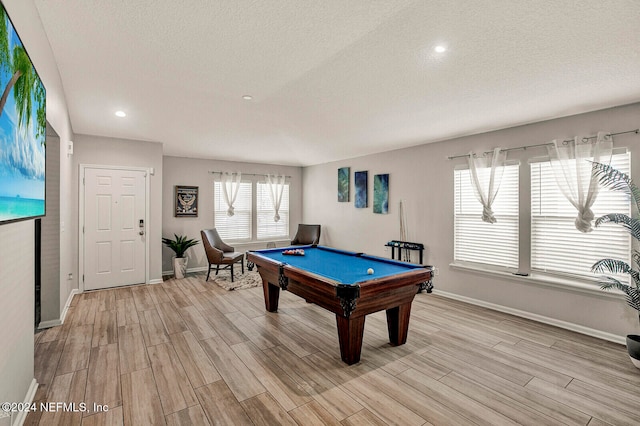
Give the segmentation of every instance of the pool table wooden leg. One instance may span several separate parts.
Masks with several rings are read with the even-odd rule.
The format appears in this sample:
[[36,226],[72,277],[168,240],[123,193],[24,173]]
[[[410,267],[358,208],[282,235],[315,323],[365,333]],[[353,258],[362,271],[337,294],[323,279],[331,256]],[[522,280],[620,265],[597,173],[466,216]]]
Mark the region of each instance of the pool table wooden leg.
[[269,283],[265,280],[263,280],[263,287],[265,303],[265,307],[268,312],[277,312],[279,299],[280,287],[273,285]]
[[388,330],[390,343],[395,346],[405,344],[407,339],[411,307],[411,302],[386,310]]
[[354,317],[346,318],[340,315],[336,315],[337,326],[338,330],[341,356],[342,360],[349,365],[355,364],[360,360],[363,338],[364,325],[365,321],[365,316]]

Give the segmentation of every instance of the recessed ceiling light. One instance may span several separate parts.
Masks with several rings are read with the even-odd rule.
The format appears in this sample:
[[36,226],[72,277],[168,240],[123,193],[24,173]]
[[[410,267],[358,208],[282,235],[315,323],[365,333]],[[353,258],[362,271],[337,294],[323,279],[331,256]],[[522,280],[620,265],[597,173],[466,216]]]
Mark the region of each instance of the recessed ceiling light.
[[245,100],[251,100],[254,98],[250,95],[244,95],[242,98]]
[[442,53],[446,51],[446,47],[441,45],[439,45],[434,48],[435,52],[440,53]]
[[126,113],[123,111],[120,110],[115,112],[115,115],[122,118],[122,117],[126,117]]

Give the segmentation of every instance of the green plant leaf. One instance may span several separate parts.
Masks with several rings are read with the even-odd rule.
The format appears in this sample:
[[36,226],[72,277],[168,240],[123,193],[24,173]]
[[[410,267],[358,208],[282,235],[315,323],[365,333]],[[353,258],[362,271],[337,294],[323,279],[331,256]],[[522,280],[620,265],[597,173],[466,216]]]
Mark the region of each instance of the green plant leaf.
[[173,250],[178,258],[184,257],[184,255],[187,249],[200,243],[198,240],[192,239],[187,239],[187,236],[179,236],[176,234],[174,234],[175,239],[172,239],[164,237],[162,238],[162,242],[169,248]]
[[635,184],[628,174],[622,172],[607,164],[596,162],[592,162],[592,174],[597,177],[600,183],[605,187],[612,189],[612,190],[624,192],[630,195],[633,199],[636,207],[636,211],[640,211],[640,189]]
[[600,278],[599,283],[603,290],[609,290],[614,288],[619,290],[625,293],[626,297],[626,301],[629,306],[635,309],[640,312],[640,290],[631,286],[627,285],[612,277],[604,276]]
[[[626,284],[611,276],[601,276],[598,281],[603,290],[617,289],[625,293],[627,304],[640,313],[640,273],[622,260],[610,259],[601,259],[592,265],[592,272],[609,272],[615,274],[629,274],[633,280],[633,286]],[[640,207],[640,190],[628,175],[606,164],[596,162],[592,162],[592,175],[598,178],[601,185],[612,190],[623,192],[630,196],[635,204],[635,211],[638,212]],[[606,223],[613,223],[623,226],[635,240],[640,240],[640,219],[621,213],[611,213],[600,217],[596,221],[596,226]],[[635,265],[640,269],[640,253],[635,248],[632,252],[631,257]]]
[[640,274],[624,261],[616,259],[612,259],[606,258],[598,261],[592,265],[592,271],[598,273],[609,272],[615,274],[621,274],[625,273],[630,275],[634,280],[637,284],[640,280]]
[[622,213],[611,213],[600,217],[596,219],[595,224],[596,227],[602,224],[607,223],[613,223],[618,224],[622,226],[631,234],[633,238],[640,240],[640,219],[634,218]]
[[640,251],[639,253],[636,249],[632,250],[632,258],[634,262],[637,267],[640,267]]

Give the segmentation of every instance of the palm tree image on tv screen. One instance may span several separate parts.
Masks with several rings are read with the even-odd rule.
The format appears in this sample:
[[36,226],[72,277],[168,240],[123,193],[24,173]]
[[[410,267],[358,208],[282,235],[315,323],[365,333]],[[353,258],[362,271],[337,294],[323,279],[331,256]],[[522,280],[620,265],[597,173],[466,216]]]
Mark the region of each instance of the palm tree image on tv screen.
[[0,169],[0,223],[42,216],[45,214],[45,191],[46,95],[45,89],[4,7],[0,3]]

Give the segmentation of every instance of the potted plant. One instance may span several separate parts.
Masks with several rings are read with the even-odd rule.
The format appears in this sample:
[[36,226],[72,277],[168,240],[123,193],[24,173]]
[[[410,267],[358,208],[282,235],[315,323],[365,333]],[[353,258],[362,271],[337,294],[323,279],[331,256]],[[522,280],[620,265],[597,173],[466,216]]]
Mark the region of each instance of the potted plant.
[[[592,168],[592,172],[599,180],[602,185],[613,190],[622,191],[628,194],[633,202],[632,209],[635,213],[634,217],[620,213],[612,213],[599,217],[596,221],[596,226],[605,223],[614,223],[623,226],[633,237],[634,246],[631,257],[636,268],[640,268],[640,253],[636,247],[640,239],[640,219],[637,215],[640,211],[640,190],[628,175],[606,164],[594,162]],[[640,319],[640,271],[622,260],[606,258],[598,261],[592,266],[592,271],[600,273],[627,274],[631,277],[629,285],[612,276],[602,276],[599,280],[602,290],[617,289],[625,293],[627,304],[637,311]],[[640,368],[640,335],[627,335],[626,340],[628,352],[632,362],[636,367]]]
[[184,256],[187,249],[200,243],[194,239],[189,239],[185,236],[174,234],[175,239],[163,237],[162,241],[164,244],[175,252],[175,257],[173,257],[173,263],[174,277],[179,279],[184,278],[186,271],[188,260],[188,258]]

